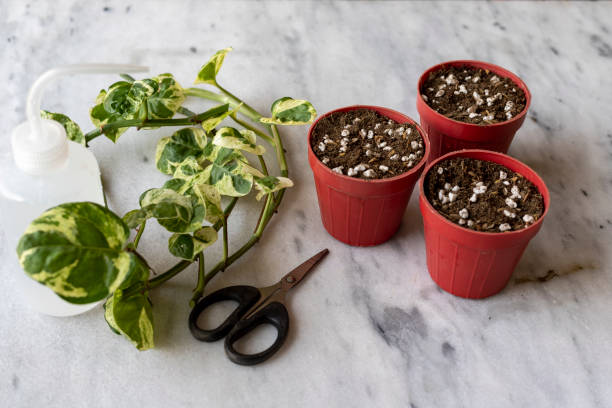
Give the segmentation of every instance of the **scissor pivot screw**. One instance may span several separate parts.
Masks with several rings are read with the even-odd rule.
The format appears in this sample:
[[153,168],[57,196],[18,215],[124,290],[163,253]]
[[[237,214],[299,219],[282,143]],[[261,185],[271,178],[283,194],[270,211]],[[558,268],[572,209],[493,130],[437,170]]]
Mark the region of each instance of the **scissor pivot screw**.
[[292,276],[290,276],[286,278],[286,281],[289,283],[293,283],[295,280],[296,279]]

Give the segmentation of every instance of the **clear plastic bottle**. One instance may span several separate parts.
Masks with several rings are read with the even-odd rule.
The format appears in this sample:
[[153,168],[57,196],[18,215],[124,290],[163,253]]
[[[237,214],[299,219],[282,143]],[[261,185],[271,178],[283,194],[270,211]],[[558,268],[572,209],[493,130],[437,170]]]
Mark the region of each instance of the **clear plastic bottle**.
[[98,164],[92,152],[80,144],[67,140],[65,129],[57,122],[40,118],[39,113],[43,89],[49,81],[60,75],[82,73],[138,72],[147,71],[146,67],[126,65],[85,64],[57,68],[42,75],[30,89],[27,106],[28,120],[15,128],[11,138],[12,149],[8,147],[8,140],[2,140],[1,151],[12,150],[13,158],[0,161],[0,227],[4,230],[6,249],[4,256],[9,258],[9,270],[17,275],[15,279],[25,304],[42,313],[55,316],[69,316],[85,312],[100,303],[80,305],[72,304],[58,297],[52,290],[28,277],[19,266],[15,249],[19,239],[30,222],[49,208],[66,202],[89,201],[105,205]]

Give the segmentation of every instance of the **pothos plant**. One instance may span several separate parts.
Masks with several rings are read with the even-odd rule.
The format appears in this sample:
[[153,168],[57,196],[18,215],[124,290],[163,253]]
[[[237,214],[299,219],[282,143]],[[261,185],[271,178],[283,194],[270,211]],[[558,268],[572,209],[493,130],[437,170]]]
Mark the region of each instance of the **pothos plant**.
[[[154,347],[153,316],[149,292],[196,262],[198,266],[197,280],[191,299],[192,306],[202,295],[206,284],[218,273],[233,263],[257,242],[282,201],[285,189],[291,186],[282,141],[276,125],[298,125],[311,123],[317,114],[310,102],[286,97],[276,100],[271,107],[271,115],[265,117],[218,84],[217,76],[230,47],[217,52],[199,71],[194,83],[212,85],[217,92],[201,88],[182,88],[171,74],[162,74],[152,78],[137,80],[127,75],[99,93],[89,115],[96,129],[84,134],[78,125],[63,114],[42,112],[42,116],[61,122],[71,140],[86,145],[102,134],[114,142],[129,128],[148,129],[170,126],[185,126],[159,141],[156,150],[156,168],[171,177],[163,186],[145,191],[139,198],[139,207],[120,217],[105,207],[91,202],[68,203],[49,209],[31,223],[19,241],[17,251],[21,265],[30,277],[52,289],[57,295],[71,303],[82,304],[104,300],[104,317],[113,331],[126,337],[140,350]],[[151,278],[148,263],[137,250],[146,225],[152,217],[171,234],[168,241],[169,252],[181,260],[167,271]],[[258,199],[265,199],[251,238],[232,254],[228,249],[228,219],[239,197],[249,194],[255,188]],[[217,264],[206,270],[204,250],[217,240],[222,230],[223,256]],[[182,106],[187,97],[198,97],[221,103],[203,113],[195,113]],[[276,151],[280,176],[270,175],[264,158],[265,147],[257,142],[260,138]],[[232,119],[238,127],[219,126],[227,118]],[[248,160],[248,156],[256,157],[259,169]],[[135,237],[130,241],[130,229],[136,229]]]

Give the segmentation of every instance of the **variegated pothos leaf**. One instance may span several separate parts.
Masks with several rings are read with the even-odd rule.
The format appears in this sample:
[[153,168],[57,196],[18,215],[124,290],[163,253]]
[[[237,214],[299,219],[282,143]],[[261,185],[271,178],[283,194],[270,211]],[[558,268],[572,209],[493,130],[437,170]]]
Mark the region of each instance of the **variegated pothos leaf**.
[[182,163],[186,159],[191,156],[197,159],[202,157],[207,142],[205,132],[199,128],[192,127],[178,130],[169,137],[162,138],[158,143],[156,151],[156,165],[159,170],[166,174],[173,174],[177,166]]
[[206,64],[202,66],[200,70],[194,83],[205,83],[213,85],[217,84],[216,83],[216,77],[223,63],[225,57],[228,52],[232,51],[232,47],[230,47],[217,51]]
[[245,129],[239,131],[237,129],[230,127],[223,127],[216,132],[211,142],[216,145],[233,149],[238,149],[252,153],[257,155],[261,155],[265,153],[265,147],[256,144],[256,135],[253,131]]
[[146,350],[154,347],[154,336],[152,307],[149,299],[147,293],[137,293],[128,297],[124,297],[122,291],[118,289],[113,295],[108,298],[104,305],[105,312],[104,316],[111,329],[127,338],[135,345],[138,350]]
[[271,109],[272,116],[269,118],[261,118],[260,121],[267,124],[288,125],[299,125],[312,123],[317,114],[316,110],[311,103],[305,100],[296,100],[289,97],[284,97],[277,100],[272,104]]
[[293,182],[288,178],[282,177],[267,176],[263,177],[254,177],[255,187],[258,191],[256,198],[259,201],[264,195],[275,192],[279,190],[293,186]]
[[41,117],[47,119],[53,120],[61,124],[65,130],[68,139],[84,146],[86,145],[86,141],[83,133],[78,124],[73,121],[67,116],[60,113],[54,113],[43,110],[41,110]]
[[123,285],[146,278],[139,261],[135,255],[125,250],[129,236],[129,230],[121,219],[105,207],[90,202],[65,203],[46,211],[28,226],[17,247],[17,253],[22,267],[30,277],[50,288],[59,296],[72,303],[85,304],[103,299]]
[[213,228],[209,226],[205,226],[195,231],[193,235],[189,234],[173,234],[169,240],[169,250],[173,255],[183,259],[192,260],[207,247],[213,244],[217,239],[217,231]]

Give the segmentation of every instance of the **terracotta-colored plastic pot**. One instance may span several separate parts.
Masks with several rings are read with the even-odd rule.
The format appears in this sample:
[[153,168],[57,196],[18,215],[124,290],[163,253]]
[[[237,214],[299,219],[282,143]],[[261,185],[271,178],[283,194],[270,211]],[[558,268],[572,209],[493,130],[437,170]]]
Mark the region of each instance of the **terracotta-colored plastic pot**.
[[[462,150],[449,153],[431,162],[427,167],[420,181],[420,207],[423,218],[426,245],[427,265],[432,279],[444,290],[457,296],[468,298],[484,298],[495,294],[502,290],[509,280],[528,243],[540,229],[550,204],[549,192],[543,180],[529,167],[517,160],[504,154],[482,150]],[[480,232],[462,227],[450,221],[437,212],[425,196],[424,182],[428,173],[434,165],[448,158],[465,157],[489,161],[503,165],[526,178],[535,185],[543,198],[545,208],[541,217],[531,225],[521,230],[495,233]]]
[[[429,159],[431,161],[449,152],[464,149],[480,149],[496,151],[506,153],[516,132],[524,122],[531,100],[531,95],[525,83],[516,75],[498,66],[486,62],[467,60],[457,60],[442,63],[430,68],[423,73],[418,81],[417,100],[417,108],[420,118],[420,123],[430,139],[431,145],[431,153]],[[458,121],[448,118],[432,109],[422,98],[421,89],[431,73],[439,70],[447,66],[466,66],[489,70],[500,76],[509,78],[525,93],[526,101],[524,110],[508,121],[487,125],[472,124]]]
[[[425,166],[429,154],[430,146],[427,136],[414,120],[394,110],[375,106],[356,105],[338,109],[321,116],[311,126],[308,133],[308,160],[313,173],[323,225],[333,237],[347,244],[357,246],[371,246],[380,244],[386,241],[397,231],[415,184]],[[334,172],[320,161],[312,150],[311,141],[313,130],[321,119],[334,113],[350,111],[358,109],[366,109],[371,110],[399,123],[410,123],[416,125],[424,141],[424,156],[416,166],[403,174],[393,177],[382,179],[367,180],[345,176]]]

